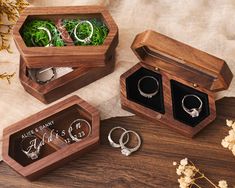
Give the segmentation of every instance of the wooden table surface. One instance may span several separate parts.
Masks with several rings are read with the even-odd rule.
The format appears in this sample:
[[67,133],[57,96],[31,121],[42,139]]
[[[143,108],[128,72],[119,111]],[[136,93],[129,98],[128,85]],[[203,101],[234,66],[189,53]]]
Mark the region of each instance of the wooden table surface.
[[[235,119],[235,98],[223,98],[217,102],[217,120],[200,133],[193,139],[186,138],[170,130],[166,126],[152,123],[135,116],[129,117],[114,118],[101,122],[101,145],[95,150],[46,175],[34,182],[29,182],[20,176],[4,163],[0,163],[0,187],[25,187],[23,188],[32,187],[37,188],[54,187],[58,188],[67,187],[136,187],[146,187],[169,188],[178,187],[177,178],[175,171],[175,166],[172,165],[173,161],[178,161],[183,158],[187,157],[193,161],[208,177],[216,183],[222,179],[226,179],[231,187],[235,186],[235,158],[229,150],[222,148],[221,141],[227,134],[229,128],[225,126],[225,119]],[[108,131],[115,126],[120,126],[137,131],[141,135],[143,142],[141,149],[134,154],[128,157],[121,154],[119,149],[115,149],[109,146],[107,139]],[[210,186],[201,184],[206,188]]]

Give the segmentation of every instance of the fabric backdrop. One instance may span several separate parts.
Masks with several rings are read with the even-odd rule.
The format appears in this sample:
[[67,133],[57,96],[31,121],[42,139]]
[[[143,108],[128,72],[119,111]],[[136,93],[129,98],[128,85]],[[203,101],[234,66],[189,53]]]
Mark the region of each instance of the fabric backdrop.
[[[235,74],[235,34],[234,30],[235,26],[235,0],[180,0],[176,1],[168,0],[78,0],[30,0],[31,6],[41,6],[84,5],[99,4],[106,5],[119,27],[120,35],[120,41],[117,50],[117,59],[115,72],[75,92],[70,95],[78,95],[99,109],[101,113],[102,119],[118,116],[132,115],[121,109],[119,98],[119,78],[121,74],[138,62],[138,60],[130,49],[130,46],[136,34],[147,29],[152,29],[212,54],[225,59]],[[12,46],[13,54],[9,54],[5,52],[0,52],[0,73],[7,72],[16,72],[17,76],[12,80],[12,84],[8,85],[6,81],[0,80],[0,113],[1,117],[0,136],[3,128],[43,109],[49,106],[43,104],[32,96],[25,92],[18,79],[19,59],[19,54],[12,41]],[[231,86],[228,90],[216,94],[217,98],[224,96],[235,96],[235,85],[233,80]]]

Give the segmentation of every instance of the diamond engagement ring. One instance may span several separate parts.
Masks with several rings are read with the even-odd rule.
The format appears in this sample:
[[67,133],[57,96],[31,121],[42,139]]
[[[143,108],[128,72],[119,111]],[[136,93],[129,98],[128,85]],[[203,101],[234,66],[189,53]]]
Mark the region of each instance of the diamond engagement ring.
[[[92,23],[90,21],[86,20],[82,21],[81,21],[75,26],[74,31],[74,36],[76,39],[76,40],[85,44],[89,44],[91,42],[91,38],[93,34],[94,29]],[[91,32],[89,36],[83,39],[80,39],[77,35],[77,27],[82,24],[85,23],[89,24],[90,28],[91,28]]]
[[29,158],[33,160],[35,160],[39,157],[40,151],[40,150],[42,146],[41,140],[39,139],[35,136],[30,136],[26,137],[22,140],[20,144],[21,148],[21,151]]
[[[83,119],[77,119],[75,120],[71,123],[69,128],[68,131],[70,137],[73,141],[77,142],[81,141],[86,135],[86,137],[90,135],[91,133],[91,126],[89,122],[87,120]],[[87,126],[89,130],[87,136],[85,133],[83,129],[82,131],[82,125],[86,125]],[[72,133],[73,130],[80,131],[75,134]]]
[[[128,156],[132,153],[136,151],[140,148],[141,144],[141,139],[139,135],[134,131],[130,130],[129,130],[127,131],[126,131],[122,134],[120,138],[119,143],[121,147],[121,153],[126,156]],[[125,135],[130,133],[133,133],[137,138],[138,139],[138,143],[136,147],[132,148],[130,148],[126,147],[124,142],[123,140]]]
[[[118,129],[120,129],[124,131],[125,133],[126,129],[123,128],[118,126],[119,127],[115,127],[111,129],[108,136],[108,140],[111,146],[115,148],[117,148],[121,147],[121,145],[116,143],[112,140],[112,132]],[[129,134],[126,134],[126,139],[124,143],[123,142],[124,146],[129,140]]]
[[[189,94],[187,95],[185,95],[182,100],[182,107],[185,112],[189,114],[192,118],[197,117],[198,117],[202,109],[203,102],[202,101],[197,95]],[[199,102],[199,104],[200,102],[199,107],[192,108],[190,109],[185,106],[185,99],[188,98],[191,97],[196,98]]]
[[[159,83],[157,79],[155,77],[151,76],[146,76],[142,77],[140,80],[139,78],[138,85],[138,90],[140,94],[144,97],[149,98],[151,98],[156,95],[159,91]],[[146,91],[144,91],[144,87],[142,86],[141,86],[143,81],[145,80],[145,81],[149,80],[154,81],[156,85],[156,89],[152,92]]]

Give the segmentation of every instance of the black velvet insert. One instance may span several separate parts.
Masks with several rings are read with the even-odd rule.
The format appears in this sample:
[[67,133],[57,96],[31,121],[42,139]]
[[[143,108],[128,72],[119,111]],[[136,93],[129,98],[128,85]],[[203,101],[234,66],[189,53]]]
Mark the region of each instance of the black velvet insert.
[[[192,127],[194,127],[204,119],[210,115],[208,97],[208,95],[193,88],[187,86],[174,80],[171,80],[171,87],[172,101],[173,111],[173,115],[175,119]],[[198,117],[191,117],[188,113],[183,110],[182,105],[182,101],[183,97],[188,94],[193,94],[198,96],[202,101],[203,102],[202,109]],[[192,108],[199,107],[200,103],[195,97],[187,97],[184,103],[186,107],[190,109]]]
[[[159,112],[163,114],[165,113],[162,86],[162,76],[159,74],[145,68],[141,68],[138,70],[126,79],[126,84],[127,98],[132,101],[142,105],[155,111]],[[141,95],[138,89],[138,81],[145,76],[151,76],[157,79],[159,83],[159,92],[151,98],[148,98]],[[146,93],[150,93],[155,91],[157,86],[155,81],[150,79],[143,79],[141,82],[141,89]]]

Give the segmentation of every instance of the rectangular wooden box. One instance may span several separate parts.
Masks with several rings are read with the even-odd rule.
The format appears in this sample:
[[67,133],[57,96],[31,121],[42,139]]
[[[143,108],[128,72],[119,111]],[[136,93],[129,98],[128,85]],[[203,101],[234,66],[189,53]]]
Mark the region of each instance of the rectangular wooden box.
[[[13,32],[14,39],[17,47],[25,63],[28,68],[58,67],[104,67],[109,60],[111,56],[115,53],[115,49],[118,44],[118,28],[116,24],[106,8],[101,6],[70,6],[66,7],[28,7],[22,14],[14,27]],[[56,23],[60,19],[64,18],[72,18],[70,19],[79,18],[84,19],[95,18],[103,21],[108,28],[109,32],[107,37],[102,45],[94,46],[74,46],[52,47],[27,47],[21,35],[21,30],[25,23],[30,20],[37,19],[42,19],[44,20],[49,19]]]
[[[136,65],[122,75],[120,79],[121,89],[121,104],[123,108],[133,113],[153,121],[159,121],[182,134],[189,137],[192,137],[214,120],[216,116],[215,99],[214,92],[223,90],[228,88],[233,76],[225,61],[168,37],[153,31],[148,30],[137,35],[131,47],[141,62]],[[188,94],[197,95],[202,101],[202,109],[198,117],[192,117],[183,110],[182,103],[183,97]],[[159,84],[159,92],[151,98],[144,97],[140,92],[138,86],[139,80],[145,76],[151,76],[158,80]],[[150,83],[146,81],[144,86],[149,86]],[[192,100],[190,105],[196,104],[196,102]]]
[[[42,175],[62,165],[95,148],[99,143],[100,122],[99,111],[77,96],[73,96],[69,98],[29,117],[14,124],[4,129],[3,134],[3,160],[18,173],[30,180],[34,180],[38,178]],[[23,151],[22,148],[26,147],[32,143],[28,142],[30,138],[37,139],[38,142],[33,142],[33,147],[35,143],[37,147],[44,141],[44,145],[40,146],[40,151],[37,158],[28,157]],[[81,140],[74,140],[74,137],[78,138],[79,132],[83,131],[84,133]],[[28,147],[27,150],[33,153],[32,147]],[[91,128],[86,124],[82,123],[83,121],[89,123]],[[75,125],[74,123],[79,123],[79,126]]]
[[74,68],[74,70],[63,76],[44,84],[40,84],[30,78],[27,72],[27,68],[25,62],[22,57],[20,60],[20,69],[19,76],[21,83],[26,91],[39,100],[44,103],[47,104],[52,102],[89,84],[113,72],[115,67],[115,54],[112,55],[108,61],[105,67],[98,67],[90,68],[80,67]]

